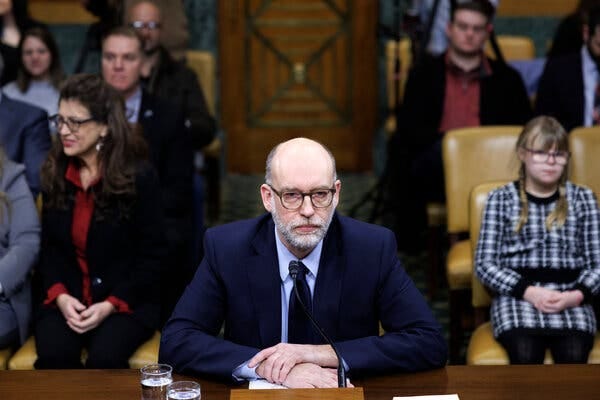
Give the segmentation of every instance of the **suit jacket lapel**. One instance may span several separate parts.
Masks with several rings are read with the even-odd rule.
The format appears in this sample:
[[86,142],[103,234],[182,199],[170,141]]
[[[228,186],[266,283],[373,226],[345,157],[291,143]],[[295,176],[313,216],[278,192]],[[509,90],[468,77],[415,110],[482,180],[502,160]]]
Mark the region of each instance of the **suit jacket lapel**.
[[250,295],[256,309],[262,347],[268,347],[281,342],[281,285],[275,241],[274,225],[269,214],[260,227],[252,242],[255,253],[248,261],[246,271],[249,284]]
[[150,95],[144,91],[142,91],[139,113],[138,118],[138,123],[142,124],[143,120],[151,118],[154,114],[154,109],[153,111],[154,105]]
[[313,296],[313,309],[315,318],[329,337],[333,340],[337,337],[338,323],[342,305],[341,300],[342,285],[344,274],[344,265],[341,247],[342,247],[339,222],[337,214],[335,214],[327,234],[324,240],[323,245],[318,273]]

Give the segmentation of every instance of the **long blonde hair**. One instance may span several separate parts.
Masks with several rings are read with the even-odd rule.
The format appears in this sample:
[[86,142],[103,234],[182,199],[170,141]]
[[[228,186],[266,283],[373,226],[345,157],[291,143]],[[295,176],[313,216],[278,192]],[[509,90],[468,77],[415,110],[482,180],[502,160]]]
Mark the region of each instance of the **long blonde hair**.
[[[567,133],[560,123],[554,117],[544,116],[540,116],[533,119],[526,124],[517,141],[516,148],[517,153],[537,142],[543,150],[548,150],[553,147],[558,151],[569,151]],[[567,218],[568,206],[566,195],[566,183],[568,175],[568,168],[569,164],[568,160],[558,181],[558,185],[559,197],[555,208],[547,217],[545,223],[547,229],[551,230],[553,226],[559,227],[563,226]],[[528,216],[528,203],[525,188],[526,172],[525,165],[522,161],[519,171],[519,182],[520,216],[514,231],[518,233],[527,222]]]

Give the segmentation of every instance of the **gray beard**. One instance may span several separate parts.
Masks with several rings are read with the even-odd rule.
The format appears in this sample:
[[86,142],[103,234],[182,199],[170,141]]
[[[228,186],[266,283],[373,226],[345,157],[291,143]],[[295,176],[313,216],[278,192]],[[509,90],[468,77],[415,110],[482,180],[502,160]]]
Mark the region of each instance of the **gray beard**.
[[318,229],[315,233],[307,235],[302,235],[296,234],[293,230],[295,226],[293,225],[285,225],[279,217],[274,204],[272,204],[273,206],[271,214],[277,229],[277,231],[292,248],[302,252],[309,251],[315,248],[320,241],[324,238],[328,230],[333,217],[333,209],[325,221],[322,220],[318,217],[313,216],[312,220],[300,217],[298,219],[303,218],[305,223],[309,222],[320,225]]

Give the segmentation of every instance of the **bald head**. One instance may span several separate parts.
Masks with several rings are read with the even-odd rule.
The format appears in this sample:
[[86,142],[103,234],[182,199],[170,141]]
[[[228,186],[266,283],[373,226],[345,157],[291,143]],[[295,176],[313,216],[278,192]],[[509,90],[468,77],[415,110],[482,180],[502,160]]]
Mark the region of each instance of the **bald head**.
[[160,9],[156,3],[148,0],[135,2],[128,10],[127,15],[127,23],[137,31],[143,42],[143,49],[145,53],[152,54],[159,48],[162,23],[162,19]]
[[333,183],[337,178],[335,167],[335,160],[332,153],[325,146],[318,142],[307,138],[296,138],[279,144],[272,149],[267,158],[265,180],[268,184],[272,184],[274,179],[281,178],[281,175],[293,174],[310,175],[326,175]]
[[301,259],[311,252],[326,235],[339,201],[341,183],[336,177],[334,157],[326,147],[316,141],[304,138],[297,138],[279,144],[270,153],[267,159],[265,184],[261,185],[261,196],[265,209],[271,213],[280,240],[292,254]]

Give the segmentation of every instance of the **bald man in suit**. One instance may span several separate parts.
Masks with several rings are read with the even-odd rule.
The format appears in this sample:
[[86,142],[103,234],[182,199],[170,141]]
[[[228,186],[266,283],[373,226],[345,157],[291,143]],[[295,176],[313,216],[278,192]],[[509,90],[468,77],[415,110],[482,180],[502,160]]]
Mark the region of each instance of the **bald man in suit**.
[[[299,138],[282,143],[271,152],[267,160],[266,182],[259,188],[263,204],[269,213],[256,218],[209,229],[205,237],[205,256],[192,281],[183,294],[163,332],[159,358],[180,373],[213,377],[223,380],[263,379],[289,387],[335,387],[338,383],[336,369],[339,363],[332,348],[306,323],[299,332],[298,316],[292,308],[292,278],[287,266],[302,264],[304,270],[314,317],[337,346],[345,370],[354,376],[402,371],[409,372],[441,367],[446,363],[446,345],[439,326],[422,296],[402,267],[396,253],[396,242],[390,230],[338,215],[336,211],[342,183],[336,177],[334,157],[323,145],[309,139]],[[224,338],[218,335],[224,322]],[[380,335],[379,322],[386,332]]]

